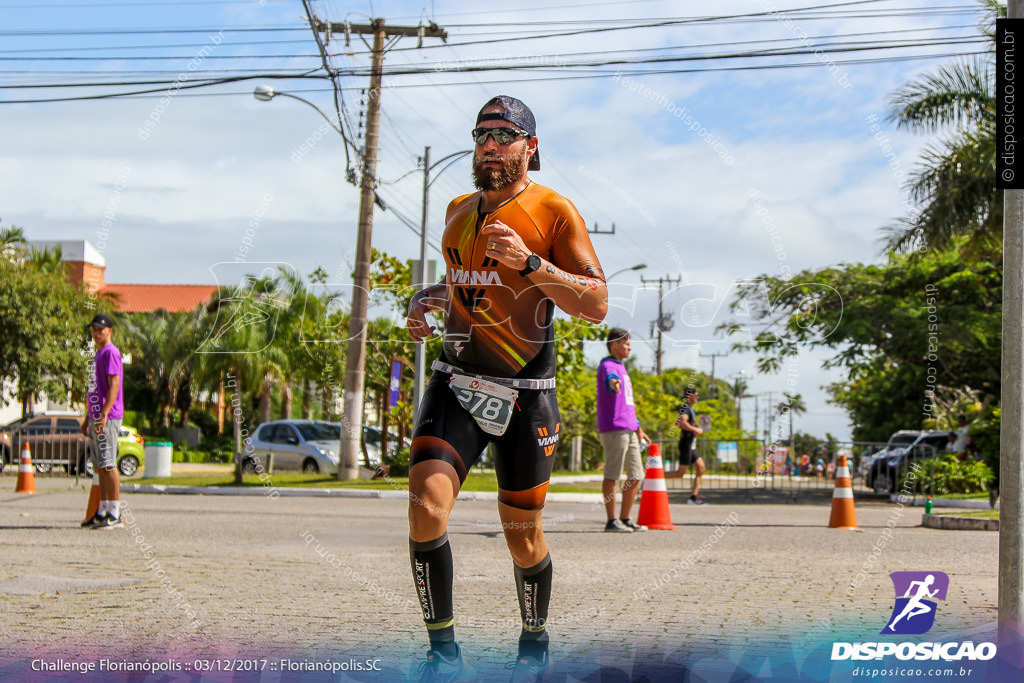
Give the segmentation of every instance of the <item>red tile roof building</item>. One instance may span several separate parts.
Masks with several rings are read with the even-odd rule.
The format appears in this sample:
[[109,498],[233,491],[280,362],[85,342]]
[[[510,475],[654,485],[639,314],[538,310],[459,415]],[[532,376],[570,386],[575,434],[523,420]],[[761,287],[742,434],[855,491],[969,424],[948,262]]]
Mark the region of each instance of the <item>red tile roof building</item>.
[[219,287],[214,285],[178,284],[114,284],[105,282],[105,260],[101,253],[87,241],[45,240],[34,240],[29,242],[29,246],[35,249],[60,247],[68,278],[72,283],[83,283],[87,291],[99,295],[113,295],[116,299],[118,311],[126,313],[151,313],[161,309],[171,312],[181,312],[194,310],[198,306],[208,303]]
[[140,284],[107,284],[99,291],[104,294],[111,294],[117,297],[118,310],[125,313],[133,313],[154,312],[161,309],[171,312],[191,311],[209,301],[218,288],[211,285],[162,285]]

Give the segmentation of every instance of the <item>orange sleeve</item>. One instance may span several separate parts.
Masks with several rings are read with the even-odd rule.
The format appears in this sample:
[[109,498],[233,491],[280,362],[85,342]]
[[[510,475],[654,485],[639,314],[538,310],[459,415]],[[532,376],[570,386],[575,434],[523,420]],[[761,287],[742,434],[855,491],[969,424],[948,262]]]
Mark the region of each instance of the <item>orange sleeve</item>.
[[605,275],[592,244],[585,222],[573,204],[568,199],[552,193],[547,207],[552,213],[553,222],[551,260],[554,265],[568,273],[593,278],[604,282]]

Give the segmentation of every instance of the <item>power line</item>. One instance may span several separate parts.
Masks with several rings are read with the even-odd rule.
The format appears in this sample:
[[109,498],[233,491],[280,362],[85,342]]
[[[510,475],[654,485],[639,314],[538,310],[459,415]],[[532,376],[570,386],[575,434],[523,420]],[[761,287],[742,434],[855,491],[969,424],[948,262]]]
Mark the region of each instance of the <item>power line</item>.
[[[689,73],[736,72],[815,67],[823,68],[823,62],[809,62],[759,65],[745,65],[680,69],[622,70],[564,76],[506,79],[492,79],[484,81],[449,82],[428,84],[414,83],[389,86],[391,90],[428,87],[443,88],[449,87],[567,81],[622,77],[651,77]],[[966,52],[954,52],[831,61],[828,66],[854,66],[928,59],[929,60],[991,54],[988,50]],[[72,97],[11,100],[0,100],[0,105],[126,98],[132,99],[137,98],[144,99],[154,93],[164,92],[174,81],[164,81],[164,87],[139,91]],[[324,76],[299,76],[291,74],[255,74],[233,78],[212,79],[210,83],[198,84],[198,87],[219,85],[234,82],[264,78],[270,79],[321,78]],[[20,85],[16,86],[0,86],[0,90],[12,88],[52,87],[78,86],[82,84],[51,84],[43,86]],[[183,98],[221,95],[217,93],[178,94]],[[249,93],[234,91],[222,95],[236,95]],[[118,84],[99,83],[94,86]],[[331,92],[325,90],[305,92]],[[343,88],[350,91],[356,88]]]
[[[904,43],[845,44],[801,49],[773,49],[726,53],[678,56],[649,57],[634,59],[609,59],[574,63],[556,67],[546,64],[504,64],[451,68],[394,66],[384,72],[387,76],[420,75],[435,73],[463,73],[497,71],[535,71],[558,72],[564,70],[626,65],[663,64],[740,59],[758,59],[778,57],[850,53],[854,52],[900,50],[921,47],[933,47],[987,43],[985,36],[953,40],[945,39],[926,40]],[[0,88],[19,88],[84,87],[77,84],[25,84],[6,86]],[[134,85],[155,83],[131,82],[106,83],[101,82],[89,85]],[[351,69],[347,74],[357,77],[364,74],[362,68]],[[799,64],[765,65],[765,68],[801,66]],[[689,70],[657,70],[661,73],[685,73]],[[700,71],[730,70],[709,68]],[[402,84],[395,84],[391,88],[407,87]],[[821,65],[820,58],[810,65]],[[924,58],[921,54],[910,58]],[[333,73],[341,73],[325,66]]]

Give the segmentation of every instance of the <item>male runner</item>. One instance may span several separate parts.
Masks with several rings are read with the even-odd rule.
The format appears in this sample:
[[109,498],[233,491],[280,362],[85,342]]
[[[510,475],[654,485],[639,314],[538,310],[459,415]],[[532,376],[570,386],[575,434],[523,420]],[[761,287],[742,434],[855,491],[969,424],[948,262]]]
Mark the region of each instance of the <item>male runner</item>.
[[679,468],[672,472],[665,472],[665,478],[682,478],[686,472],[692,467],[694,471],[693,484],[691,494],[686,504],[699,505],[707,504],[699,495],[702,476],[706,469],[702,458],[693,447],[695,437],[702,434],[703,430],[697,426],[696,416],[693,410],[693,405],[699,401],[699,393],[694,387],[687,387],[684,391],[684,404],[679,413],[675,425],[681,429],[679,444]]
[[443,347],[416,418],[411,449],[410,490],[410,549],[413,577],[431,644],[420,680],[449,681],[464,675],[463,655],[454,637],[452,551],[446,531],[448,518],[466,475],[488,443],[493,444],[498,488],[498,510],[512,560],[523,625],[513,680],[538,680],[548,668],[547,619],[553,569],[540,522],[560,426],[555,386],[555,351],[552,322],[555,306],[580,319],[600,323],[608,310],[603,271],[594,252],[584,221],[570,201],[528,179],[527,170],[540,170],[535,118],[529,108],[514,97],[496,96],[480,109],[474,131],[473,178],[479,192],[455,198],[448,206],[442,244],[447,268],[444,280],[416,294],[409,303],[408,330],[417,343],[433,333],[424,316],[431,310],[445,313]]

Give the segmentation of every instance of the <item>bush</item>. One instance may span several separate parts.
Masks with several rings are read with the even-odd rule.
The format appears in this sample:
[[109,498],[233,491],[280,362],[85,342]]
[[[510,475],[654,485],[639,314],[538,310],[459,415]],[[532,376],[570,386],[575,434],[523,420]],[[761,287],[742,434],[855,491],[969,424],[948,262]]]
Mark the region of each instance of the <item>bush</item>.
[[407,477],[409,470],[410,448],[407,446],[402,448],[393,450],[382,458],[382,463],[389,466],[388,476],[393,477]]
[[[956,454],[944,454],[934,460],[923,462],[913,488],[922,492],[939,495],[946,494],[956,494],[979,493],[987,491],[993,475],[991,469],[984,462],[970,461],[960,461]],[[900,481],[900,490],[903,490],[906,480],[906,475]]]
[[976,421],[971,427],[969,433],[972,439],[971,450],[980,453],[983,461],[992,472],[991,489],[998,491],[999,487],[1001,411],[998,407],[992,409]]
[[208,443],[204,443],[202,448],[193,448],[184,442],[174,444],[172,462],[206,463],[228,463],[233,462],[233,452],[232,441],[228,435],[211,439]]
[[149,429],[149,422],[144,413],[137,411],[129,410],[125,410],[122,424],[127,427],[131,427],[140,433],[147,433]]
[[218,436],[218,424],[216,416],[205,410],[199,409],[193,409],[189,411],[189,422],[196,427],[200,429],[201,434],[204,439],[211,439]]

